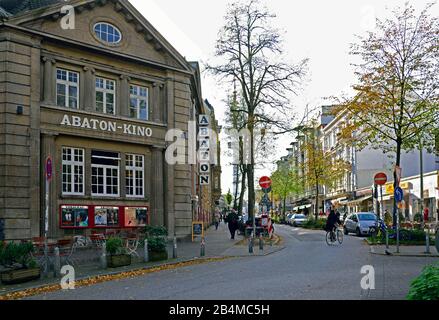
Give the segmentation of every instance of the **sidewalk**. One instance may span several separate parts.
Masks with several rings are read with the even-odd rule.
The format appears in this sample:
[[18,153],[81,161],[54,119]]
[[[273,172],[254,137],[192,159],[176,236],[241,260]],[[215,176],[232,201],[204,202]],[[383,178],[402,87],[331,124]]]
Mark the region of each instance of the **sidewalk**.
[[430,246],[430,254],[425,254],[426,246],[401,246],[399,251],[401,252],[397,253],[397,249],[395,245],[389,246],[388,254],[386,251],[386,246],[380,245],[371,245],[370,250],[371,254],[380,255],[396,256],[405,257],[439,257],[439,255],[435,247],[436,246]]
[[[264,256],[274,253],[283,249],[282,246],[271,245],[266,245],[263,251],[259,250],[258,242],[256,241],[253,254],[249,254],[248,245],[242,245],[243,236],[237,236],[232,241],[226,224],[222,223],[217,231],[214,226],[205,232],[205,256],[201,258],[201,249],[200,238],[193,243],[189,241],[178,242],[177,247],[177,259],[173,259],[173,243],[168,243],[168,254],[169,260],[160,262],[143,262],[143,248],[138,250],[140,258],[133,258],[133,262],[130,266],[114,269],[101,269],[99,261],[100,251],[83,250],[73,258],[77,261],[80,260],[79,266],[75,266],[75,273],[76,281],[102,276],[111,275],[117,275],[126,272],[141,270],[145,270],[160,267],[170,267],[187,262],[197,262],[201,263],[230,258],[260,256]],[[60,283],[60,278],[54,278],[52,274],[46,279],[42,278],[38,280],[21,284],[6,286],[0,283],[0,300],[2,295],[18,292],[29,289],[34,289],[46,286],[57,285]]]

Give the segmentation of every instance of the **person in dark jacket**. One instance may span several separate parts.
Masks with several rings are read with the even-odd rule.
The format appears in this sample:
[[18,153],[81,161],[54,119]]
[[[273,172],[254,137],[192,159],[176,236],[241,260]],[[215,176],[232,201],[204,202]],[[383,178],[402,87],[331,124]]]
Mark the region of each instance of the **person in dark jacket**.
[[337,224],[341,224],[340,218],[340,214],[338,212],[338,215],[334,209],[331,209],[330,213],[327,220],[326,227],[326,231],[328,232],[333,231]]
[[236,231],[239,227],[238,222],[238,216],[234,210],[232,210],[227,217],[227,221],[229,230],[231,235],[231,239],[234,240],[235,238]]

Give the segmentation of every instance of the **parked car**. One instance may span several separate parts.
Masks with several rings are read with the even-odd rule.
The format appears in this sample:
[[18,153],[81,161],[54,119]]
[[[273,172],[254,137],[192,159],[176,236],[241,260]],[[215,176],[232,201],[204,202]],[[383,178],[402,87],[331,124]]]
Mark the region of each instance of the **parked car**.
[[287,213],[286,219],[286,223],[287,225],[291,225],[291,220],[294,215],[293,213],[289,213],[288,215]]
[[291,222],[292,226],[297,227],[303,225],[307,220],[306,216],[303,214],[294,214],[291,219]]
[[368,212],[360,212],[362,213],[357,213],[349,215],[344,223],[344,231],[345,235],[350,233],[354,233],[358,236],[369,235],[370,233],[370,227],[374,226],[377,227],[378,223],[377,217],[374,213]]

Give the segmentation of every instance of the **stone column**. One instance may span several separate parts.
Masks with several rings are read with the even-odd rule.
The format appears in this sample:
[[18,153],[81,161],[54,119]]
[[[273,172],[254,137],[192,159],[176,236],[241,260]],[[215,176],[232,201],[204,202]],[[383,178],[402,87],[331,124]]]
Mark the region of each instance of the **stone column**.
[[152,115],[151,120],[158,123],[161,122],[160,107],[160,86],[158,83],[154,83],[153,86],[152,105],[153,103],[152,110]]
[[163,163],[164,165],[163,149],[159,147],[152,147],[152,174],[151,178],[152,190],[152,201],[151,221],[150,219],[152,225],[164,226],[165,219],[164,218],[164,176]]
[[121,83],[120,88],[120,92],[118,102],[117,110],[120,110],[116,113],[122,116],[128,117],[130,116],[129,103],[130,91],[129,84],[131,80],[130,76],[122,75],[120,77]]
[[95,111],[95,91],[96,87],[94,79],[95,69],[87,66],[83,68],[85,75],[83,90],[82,89],[84,100],[83,98],[83,103],[81,108],[81,104],[80,107],[81,109],[83,108],[86,111]]
[[46,57],[43,57],[42,60],[44,64],[44,84],[43,89],[44,87],[43,96],[43,100],[45,104],[54,105],[56,104],[55,98],[56,96],[56,78],[55,67],[54,67],[56,63],[55,59],[50,58]]

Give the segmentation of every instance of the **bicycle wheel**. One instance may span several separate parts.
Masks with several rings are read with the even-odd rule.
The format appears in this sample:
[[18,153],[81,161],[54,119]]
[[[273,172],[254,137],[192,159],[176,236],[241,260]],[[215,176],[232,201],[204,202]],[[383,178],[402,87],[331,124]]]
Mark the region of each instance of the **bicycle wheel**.
[[337,240],[340,245],[342,244],[344,239],[343,237],[344,237],[343,233],[339,228],[337,231]]
[[335,242],[332,236],[332,232],[327,232],[326,237],[326,242],[328,246],[333,244]]

